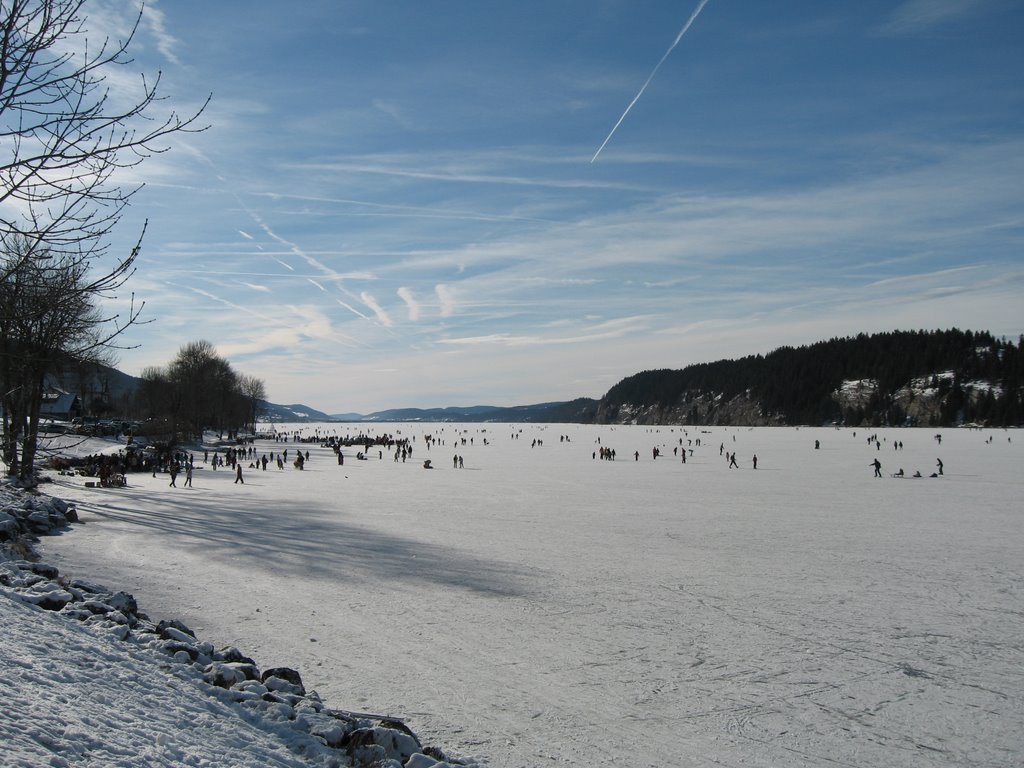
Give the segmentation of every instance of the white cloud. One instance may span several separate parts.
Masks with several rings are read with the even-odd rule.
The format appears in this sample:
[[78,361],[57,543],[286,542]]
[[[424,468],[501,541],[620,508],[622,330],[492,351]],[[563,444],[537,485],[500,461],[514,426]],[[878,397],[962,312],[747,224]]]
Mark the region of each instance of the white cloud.
[[911,34],[962,18],[987,4],[987,0],[906,0],[893,10],[879,30],[882,35],[894,35]]
[[442,318],[447,318],[453,316],[456,310],[454,294],[451,288],[443,284],[439,284],[435,286],[436,294],[440,303],[440,314]]
[[397,291],[398,296],[405,302],[408,308],[409,320],[415,322],[420,318],[420,306],[414,297],[411,290],[406,287],[400,287]]
[[372,295],[365,291],[360,294],[360,299],[373,311],[380,323],[386,327],[391,327],[393,322],[387,313],[375,299]]
[[176,64],[180,63],[176,50],[180,43],[178,39],[169,33],[166,28],[164,13],[157,6],[157,0],[149,0],[145,4],[145,8],[142,18],[142,26],[155,38],[158,51],[170,62]]
[[566,189],[653,191],[652,187],[591,179],[582,177],[573,179],[563,177],[547,178],[540,176],[518,176],[485,171],[470,171],[457,168],[428,169],[421,164],[417,167],[403,167],[385,162],[372,163],[361,157],[350,161],[340,160],[312,165],[295,165],[297,170],[325,172],[340,174],[344,173],[370,175],[389,176],[424,181],[447,182],[462,184],[481,184]]
[[539,335],[516,335],[503,333],[480,336],[443,339],[437,343],[453,346],[533,346],[574,345],[624,337],[632,334],[647,327],[648,318],[644,316],[617,318],[587,329],[583,329],[572,335],[547,336]]

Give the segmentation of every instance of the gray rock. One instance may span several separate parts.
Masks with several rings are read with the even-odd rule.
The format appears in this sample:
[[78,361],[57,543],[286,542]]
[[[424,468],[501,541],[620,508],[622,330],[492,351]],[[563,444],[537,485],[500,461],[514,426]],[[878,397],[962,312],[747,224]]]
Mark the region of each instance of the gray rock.
[[24,565],[19,564],[22,570],[26,570],[53,581],[59,577],[59,570],[54,566],[40,562],[34,562],[22,561]]
[[138,613],[138,605],[133,595],[122,591],[119,591],[104,601],[113,608],[118,610],[127,615],[142,615]]
[[391,728],[377,727],[359,729],[352,732],[349,736],[345,745],[354,760],[365,751],[372,752],[377,751],[368,748],[377,747],[383,751],[382,758],[388,760],[396,760],[402,765],[413,755],[422,751],[422,747],[417,738],[405,732]]
[[258,675],[258,670],[252,665],[237,663],[229,663],[214,661],[203,670],[203,678],[209,684],[224,688],[230,688],[247,680],[255,679]]
[[229,646],[218,651],[213,655],[216,660],[226,662],[238,662],[255,665],[255,661],[249,657],[244,655],[237,647]]
[[177,620],[162,620],[158,623],[157,628],[160,633],[168,639],[180,639],[180,633],[190,636],[193,641],[196,639],[195,633],[183,623]]
[[24,601],[32,603],[46,610],[55,611],[59,611],[73,600],[73,596],[68,592],[55,586],[47,590],[41,591],[30,591],[21,593],[20,596]]
[[[294,669],[283,667],[278,667],[265,670],[262,674],[260,679],[269,689],[291,693],[301,696],[305,695],[305,689],[302,682],[300,674]],[[267,682],[272,678],[277,678],[277,680],[272,682]],[[285,683],[288,685],[281,685]]]

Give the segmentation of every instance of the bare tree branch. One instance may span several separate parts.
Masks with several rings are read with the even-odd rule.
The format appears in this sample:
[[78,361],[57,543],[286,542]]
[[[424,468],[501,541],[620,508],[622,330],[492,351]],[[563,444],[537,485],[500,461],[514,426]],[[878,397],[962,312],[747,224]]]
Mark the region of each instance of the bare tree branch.
[[0,0],[0,305],[0,390],[3,394],[4,457],[25,482],[31,479],[42,386],[59,361],[98,359],[118,348],[124,331],[140,322],[144,304],[132,296],[126,312],[106,315],[98,309],[100,301],[115,298],[133,276],[145,226],[132,251],[99,270],[110,249],[110,236],[140,186],[118,184],[117,174],[169,149],[172,136],[206,130],[199,121],[210,98],[195,112],[184,116],[173,110],[156,114],[162,102],[160,72],[153,79],[140,74],[140,90],[129,100],[112,90],[107,77],[133,62],[128,53],[145,11],[142,6],[124,40],[89,40],[85,0]]

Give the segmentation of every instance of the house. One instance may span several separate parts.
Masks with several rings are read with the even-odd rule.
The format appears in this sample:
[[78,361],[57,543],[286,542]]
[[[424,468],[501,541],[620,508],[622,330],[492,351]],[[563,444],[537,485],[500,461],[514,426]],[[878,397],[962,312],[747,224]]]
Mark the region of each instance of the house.
[[57,390],[43,393],[40,409],[40,419],[47,419],[68,421],[81,415],[81,403],[79,397],[75,394]]

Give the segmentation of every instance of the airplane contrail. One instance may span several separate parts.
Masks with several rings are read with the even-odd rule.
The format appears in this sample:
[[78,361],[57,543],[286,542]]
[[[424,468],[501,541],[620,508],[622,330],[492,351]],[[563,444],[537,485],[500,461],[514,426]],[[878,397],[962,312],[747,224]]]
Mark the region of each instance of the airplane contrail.
[[709,0],[700,0],[698,5],[685,24],[671,45],[659,61],[637,94],[629,104],[604,141],[595,153],[590,162],[594,162],[630,111],[637,102],[655,76],[658,70],[681,40]]

